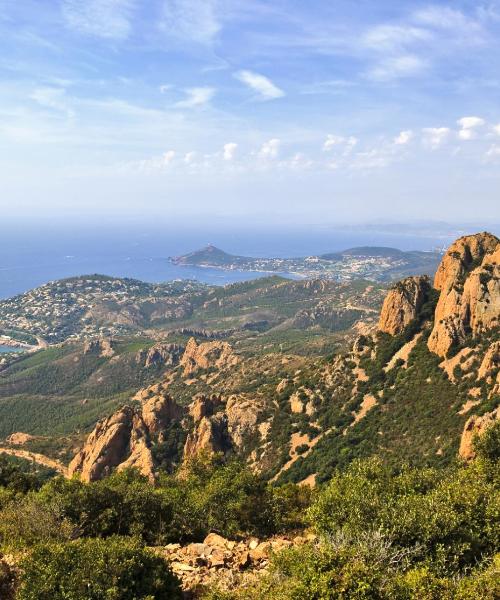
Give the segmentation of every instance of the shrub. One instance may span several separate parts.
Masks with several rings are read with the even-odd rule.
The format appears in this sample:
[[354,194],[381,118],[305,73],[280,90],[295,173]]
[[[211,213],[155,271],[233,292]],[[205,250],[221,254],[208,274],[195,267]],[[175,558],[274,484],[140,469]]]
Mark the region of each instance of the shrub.
[[499,540],[495,525],[500,511],[498,489],[493,476],[493,470],[479,461],[465,468],[443,471],[428,469],[406,469],[394,474],[377,459],[353,463],[345,473],[336,475],[309,511],[309,517],[319,532],[325,535],[336,535],[340,532],[355,538],[368,532],[381,532],[389,537],[398,548],[418,548],[418,559],[430,559],[438,571],[444,573],[454,572],[475,564],[483,555],[491,552],[497,547]]
[[181,599],[179,583],[164,560],[141,546],[137,541],[114,537],[106,540],[94,539],[84,539],[65,543],[45,544],[36,546],[23,561],[21,565],[22,572],[18,596],[18,600],[171,600]]
[[478,457],[491,461],[496,461],[500,460],[500,421],[497,421],[491,426],[480,436],[476,436],[473,441],[474,449]]
[[64,515],[61,507],[54,503],[49,506],[40,501],[38,497],[33,494],[25,497],[19,501],[13,501],[6,505],[0,512],[0,542],[3,548],[10,549],[17,549],[29,547],[37,543],[68,540],[75,536],[77,532],[76,528]]

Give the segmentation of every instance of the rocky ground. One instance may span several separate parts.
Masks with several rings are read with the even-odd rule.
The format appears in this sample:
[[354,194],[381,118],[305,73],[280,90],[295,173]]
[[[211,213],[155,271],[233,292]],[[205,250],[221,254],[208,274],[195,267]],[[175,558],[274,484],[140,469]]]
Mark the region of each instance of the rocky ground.
[[240,541],[228,540],[215,533],[210,533],[202,543],[193,543],[183,546],[179,544],[170,544],[159,550],[164,557],[168,559],[175,574],[181,579],[186,598],[196,598],[205,588],[215,585],[221,589],[228,590],[247,585],[254,580],[256,575],[267,569],[272,554],[289,547],[303,544],[307,542],[314,542],[317,538],[313,533],[307,533],[300,535],[275,537],[264,540],[253,538]]

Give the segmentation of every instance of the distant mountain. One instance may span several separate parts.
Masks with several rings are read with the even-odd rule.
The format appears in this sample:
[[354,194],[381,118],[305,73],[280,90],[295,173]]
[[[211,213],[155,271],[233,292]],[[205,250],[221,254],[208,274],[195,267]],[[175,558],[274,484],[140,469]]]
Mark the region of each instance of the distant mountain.
[[327,260],[338,260],[346,256],[388,258],[402,257],[408,254],[421,254],[421,252],[405,252],[395,248],[387,247],[364,246],[362,247],[355,247],[340,252],[330,253],[320,255],[320,258]]
[[248,260],[247,258],[231,255],[216,247],[210,244],[203,248],[187,254],[177,257],[173,257],[169,260],[174,264],[181,265],[212,266],[224,266],[234,263],[234,261],[239,259]]
[[351,248],[343,251],[314,256],[290,258],[258,258],[232,255],[212,245],[209,245],[201,249],[181,256],[169,258],[173,264],[184,266],[208,267],[226,270],[237,270],[288,273],[310,278],[334,279],[343,281],[363,278],[376,281],[394,280],[409,275],[434,274],[442,255],[438,252],[404,251],[395,248],[367,246]]

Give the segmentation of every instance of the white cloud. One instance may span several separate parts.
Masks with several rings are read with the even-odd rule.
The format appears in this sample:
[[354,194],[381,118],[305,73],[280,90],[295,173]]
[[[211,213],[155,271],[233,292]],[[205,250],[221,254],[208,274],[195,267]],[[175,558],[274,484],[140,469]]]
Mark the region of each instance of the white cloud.
[[496,125],[493,127],[493,131],[494,130],[496,134],[500,135],[500,123]]
[[396,79],[414,76],[419,74],[425,70],[427,66],[427,62],[415,55],[411,54],[405,54],[398,56],[390,57],[383,60],[368,72],[368,78],[377,81],[388,81]]
[[159,28],[172,37],[192,43],[207,45],[211,44],[219,32],[221,27],[216,14],[216,4],[215,0],[166,0],[163,5],[163,13]]
[[410,130],[405,130],[400,132],[398,136],[394,139],[394,144],[399,145],[405,145],[409,143],[413,138],[414,133]]
[[462,140],[470,140],[477,136],[476,135],[475,128],[482,126],[486,123],[482,118],[474,116],[467,116],[469,117],[464,117],[458,120],[457,123],[461,128],[458,133],[458,137]]
[[328,151],[332,150],[335,146],[343,146],[348,150],[353,148],[357,144],[358,140],[354,136],[346,137],[332,134],[328,134],[326,139],[323,145],[323,150]]
[[462,129],[470,129],[481,126],[485,124],[485,122],[482,118],[474,116],[470,116],[468,117],[464,117],[458,120],[456,124],[459,124]]
[[117,40],[123,40],[129,36],[131,29],[131,17],[135,4],[135,0],[62,0],[62,11],[66,24],[72,29],[87,35]]
[[263,144],[259,152],[259,157],[269,159],[273,159],[277,158],[280,149],[281,141],[277,138],[273,138]]
[[243,70],[236,73],[235,77],[240,81],[259,94],[261,98],[267,100],[279,98],[285,96],[285,92],[278,87],[268,78],[263,75],[247,70]]
[[165,153],[164,153],[162,157],[162,161],[164,166],[169,166],[172,162],[175,157],[175,151],[171,150],[170,150]]
[[188,164],[192,164],[195,160],[197,155],[197,153],[193,151],[189,151],[191,152],[186,153],[184,157],[184,163],[190,165]]
[[180,108],[190,108],[202,106],[208,104],[215,94],[215,89],[210,87],[196,87],[192,88],[189,88],[185,90],[187,96],[184,100],[177,102],[176,106]]
[[229,161],[234,160],[235,156],[238,146],[239,145],[233,142],[229,142],[224,145],[223,150],[223,156],[224,160]]
[[451,130],[446,127],[441,127],[437,128],[425,128],[422,130],[423,134],[423,143],[433,149],[435,149],[439,147],[446,141],[450,134]]

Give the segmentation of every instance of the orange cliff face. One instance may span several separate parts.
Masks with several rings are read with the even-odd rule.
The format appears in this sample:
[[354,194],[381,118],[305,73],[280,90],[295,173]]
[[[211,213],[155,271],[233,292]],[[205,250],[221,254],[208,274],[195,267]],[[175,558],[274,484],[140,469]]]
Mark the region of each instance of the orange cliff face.
[[428,341],[429,350],[444,358],[452,346],[464,342],[468,335],[476,335],[500,325],[500,240],[494,235],[487,233],[481,233],[463,237],[452,244],[443,258],[435,276],[434,286],[440,293],[435,313],[434,326]]
[[151,439],[165,428],[169,422],[181,419],[184,412],[160,386],[156,384],[140,392],[143,403],[139,410],[125,405],[111,416],[98,422],[82,449],[78,452],[69,465],[69,477],[78,473],[83,481],[95,481],[111,473],[114,469],[121,470],[131,467],[137,468],[142,474],[152,480],[154,479],[154,464],[151,449]]
[[430,281],[428,277],[424,276],[409,277],[395,284],[389,291],[384,301],[379,322],[379,330],[392,335],[396,335],[402,332],[411,321],[416,318],[427,298],[430,287]]

